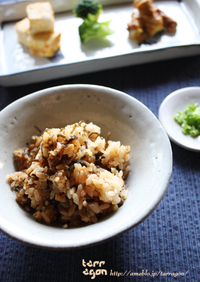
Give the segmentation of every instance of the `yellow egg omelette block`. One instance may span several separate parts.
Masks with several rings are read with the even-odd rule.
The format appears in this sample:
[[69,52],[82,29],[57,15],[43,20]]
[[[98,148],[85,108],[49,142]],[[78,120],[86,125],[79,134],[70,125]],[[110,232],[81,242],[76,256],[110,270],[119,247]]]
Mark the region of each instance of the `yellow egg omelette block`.
[[38,2],[36,3],[35,3],[27,5],[26,10],[27,17],[29,18],[30,22],[30,27],[31,33],[51,32],[53,31],[54,27],[54,12],[50,3],[48,2]]

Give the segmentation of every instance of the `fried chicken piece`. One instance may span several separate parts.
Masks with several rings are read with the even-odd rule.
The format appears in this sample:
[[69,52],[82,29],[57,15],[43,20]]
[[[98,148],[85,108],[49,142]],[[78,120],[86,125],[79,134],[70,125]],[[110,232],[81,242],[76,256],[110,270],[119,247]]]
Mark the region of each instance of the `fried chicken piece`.
[[174,32],[176,28],[177,24],[177,23],[167,16],[153,4],[153,0],[134,0],[133,5],[135,8],[133,12],[131,22],[129,23],[128,24],[127,28],[129,32],[129,38],[134,40],[138,42],[139,43],[161,31],[162,31],[165,27],[168,32]]
[[152,6],[153,1],[151,0],[134,0],[133,2],[133,6],[139,10],[141,16],[146,15],[153,16],[154,11],[153,8],[153,4]]
[[132,15],[132,19],[130,23],[128,23],[128,28],[127,28],[129,32],[129,38],[132,39],[133,39],[139,43],[143,41],[147,38],[148,38],[148,33],[144,31],[143,26],[143,22],[138,10],[135,10]]
[[143,41],[147,38],[151,36],[164,29],[163,21],[162,16],[157,13],[153,5],[151,0],[135,0],[133,3],[134,7],[136,8],[132,15],[132,19],[130,23],[128,25],[129,34],[129,38],[135,40],[139,43]]
[[152,36],[158,32],[164,29],[164,26],[162,17],[154,11],[152,15],[143,15],[142,18],[144,25],[144,30],[146,30],[148,37]]
[[165,14],[164,12],[159,9],[156,9],[156,11],[161,17],[162,15],[163,21],[164,26],[167,31],[167,32],[172,33],[174,33],[176,31],[177,23],[177,22],[172,19]]

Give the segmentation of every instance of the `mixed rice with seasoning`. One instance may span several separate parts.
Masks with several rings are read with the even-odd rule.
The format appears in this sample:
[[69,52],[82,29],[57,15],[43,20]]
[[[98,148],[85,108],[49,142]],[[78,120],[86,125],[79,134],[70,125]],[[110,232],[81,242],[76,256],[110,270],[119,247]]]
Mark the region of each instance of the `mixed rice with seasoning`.
[[115,211],[121,206],[128,195],[128,191],[125,186],[125,179],[129,170],[128,162],[129,158],[130,146],[124,146],[118,141],[113,141],[109,140],[109,133],[106,139],[101,136],[101,129],[96,124],[80,122],[61,128],[48,128],[39,136],[32,136],[33,144],[23,148],[19,148],[14,151],[14,159],[19,170],[7,176],[9,182],[12,189],[16,191],[16,199],[19,204],[23,206],[25,210],[30,212],[37,221],[49,224],[57,221],[61,222],[64,228],[71,226],[78,226],[84,223],[88,224],[97,222],[102,217]]

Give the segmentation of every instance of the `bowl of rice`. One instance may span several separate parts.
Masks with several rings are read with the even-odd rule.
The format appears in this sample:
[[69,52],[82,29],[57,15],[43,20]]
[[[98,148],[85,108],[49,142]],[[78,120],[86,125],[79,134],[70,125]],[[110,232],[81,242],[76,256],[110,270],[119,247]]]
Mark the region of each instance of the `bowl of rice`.
[[168,137],[154,114],[144,105],[134,98],[120,91],[101,86],[100,85],[65,85],[42,90],[26,96],[12,103],[0,112],[0,155],[1,191],[2,203],[0,209],[0,229],[5,233],[15,239],[34,246],[52,249],[70,249],[93,245],[110,239],[136,226],[149,216],[162,199],[168,186],[172,171],[172,152]]

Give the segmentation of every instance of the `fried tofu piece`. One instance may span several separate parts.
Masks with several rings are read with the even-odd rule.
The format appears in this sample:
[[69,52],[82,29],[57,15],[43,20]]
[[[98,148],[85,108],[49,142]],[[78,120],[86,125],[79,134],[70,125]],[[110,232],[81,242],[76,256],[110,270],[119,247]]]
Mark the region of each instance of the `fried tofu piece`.
[[55,31],[53,32],[36,34],[32,35],[32,39],[31,43],[29,47],[30,48],[30,52],[34,55],[42,57],[52,57],[55,53],[60,47],[61,32]]
[[60,48],[61,33],[54,30],[54,13],[51,6],[49,2],[38,2],[33,4],[29,4],[26,9],[27,17],[24,19],[16,23],[15,28],[18,38],[18,42],[29,48],[31,53],[37,56],[44,57],[52,57],[56,51]]
[[30,23],[28,18],[24,18],[24,19],[16,23],[15,27],[16,33],[17,31],[18,42],[22,44],[27,47],[31,46],[30,45],[31,39],[30,27]]
[[167,16],[153,4],[153,0],[134,0],[133,5],[135,9],[134,10],[132,16],[131,22],[129,23],[127,28],[129,32],[129,38],[134,40],[140,43],[146,39],[165,29],[169,32],[174,32],[176,29],[177,23]]
[[49,32],[45,32],[36,34],[32,34],[30,30],[30,22],[28,18],[25,18],[17,23],[15,26],[16,31],[18,36],[18,42],[29,48],[31,53],[37,56],[46,57],[52,57],[56,51],[60,48],[61,33],[57,31]]
[[29,18],[30,24],[30,29],[32,34],[44,32],[52,32],[54,29],[54,12],[49,2],[39,2],[35,3],[27,5],[26,9],[27,17]]

